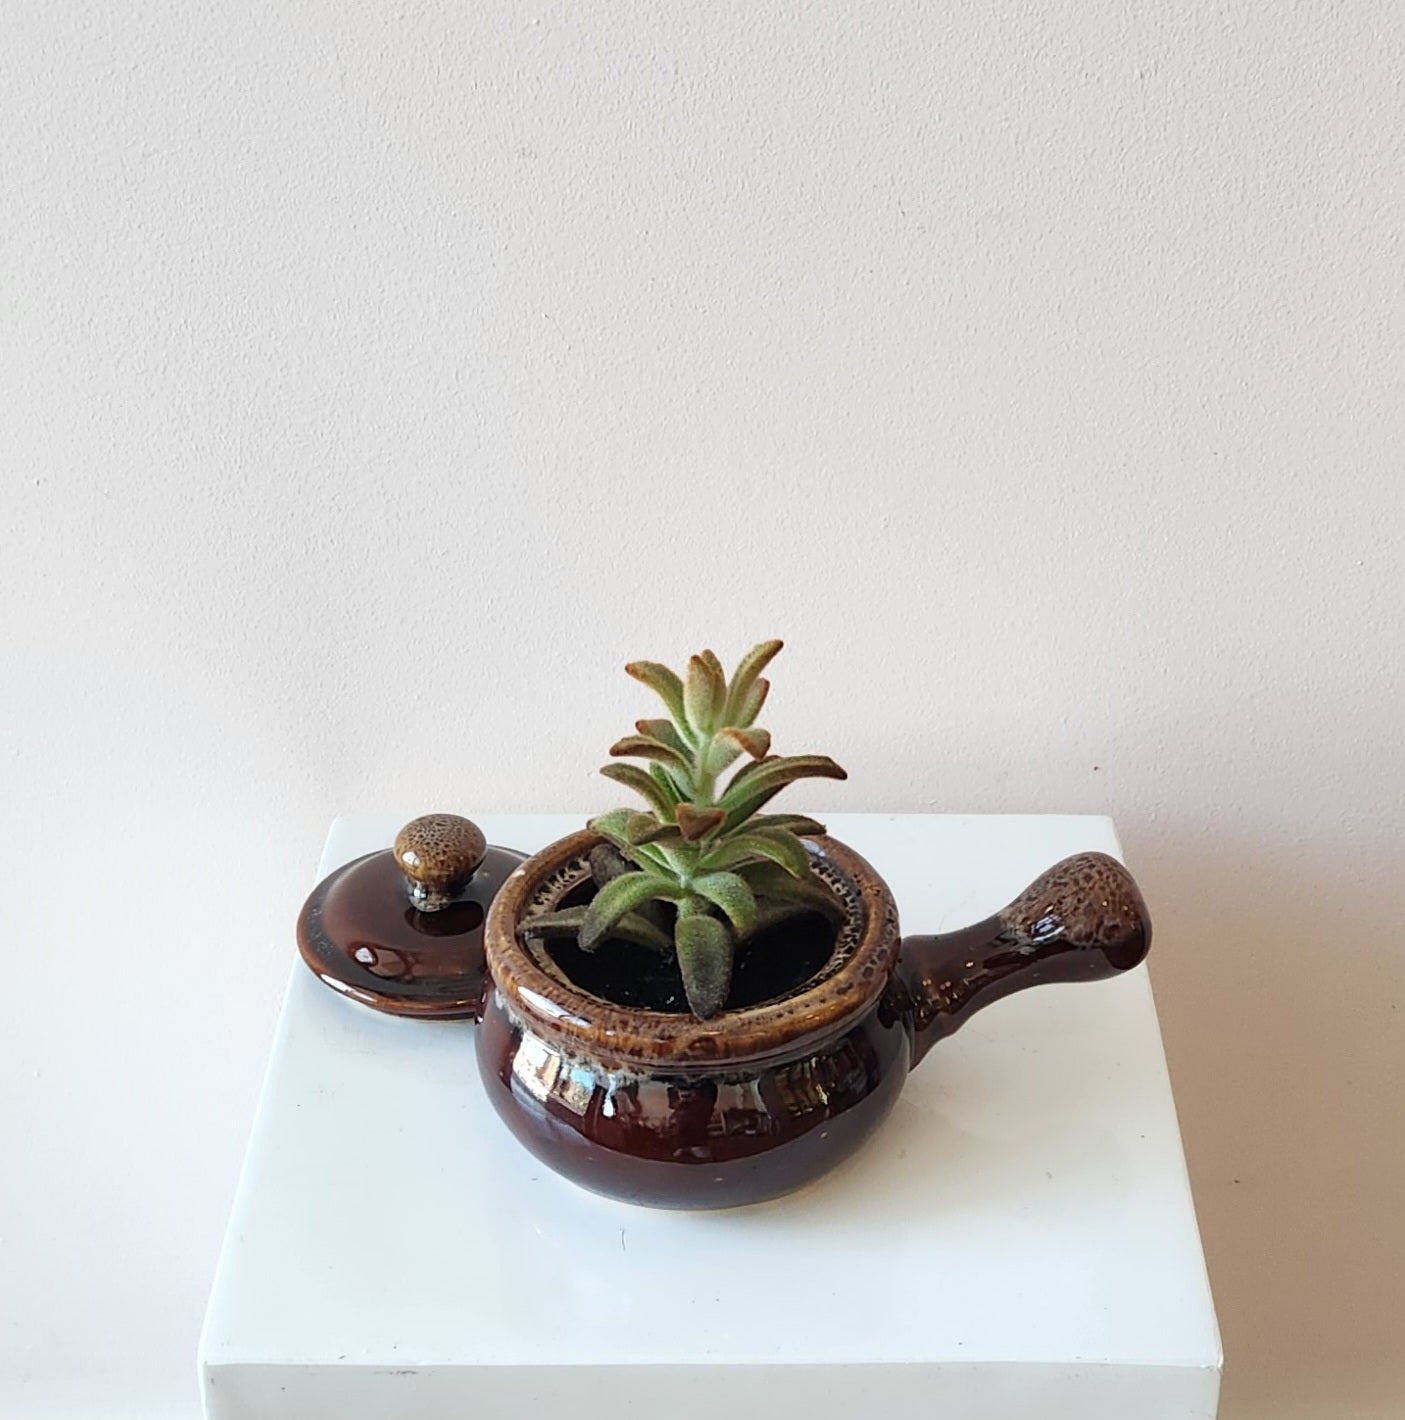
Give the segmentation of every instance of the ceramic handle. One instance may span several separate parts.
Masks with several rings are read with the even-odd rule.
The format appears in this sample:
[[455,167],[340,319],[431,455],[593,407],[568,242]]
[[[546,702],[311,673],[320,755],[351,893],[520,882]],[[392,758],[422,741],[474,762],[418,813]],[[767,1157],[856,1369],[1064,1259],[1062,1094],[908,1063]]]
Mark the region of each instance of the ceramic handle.
[[1043,983],[1093,980],[1113,976],[1142,962],[1150,946],[1151,927],[1143,899],[1129,872],[1114,859],[1101,853],[1083,853],[1061,861],[1035,881],[1006,908],[976,925],[942,935],[909,937],[903,941],[897,972],[908,994],[914,1066],[935,1042],[955,1032],[975,1011],[1018,990]]

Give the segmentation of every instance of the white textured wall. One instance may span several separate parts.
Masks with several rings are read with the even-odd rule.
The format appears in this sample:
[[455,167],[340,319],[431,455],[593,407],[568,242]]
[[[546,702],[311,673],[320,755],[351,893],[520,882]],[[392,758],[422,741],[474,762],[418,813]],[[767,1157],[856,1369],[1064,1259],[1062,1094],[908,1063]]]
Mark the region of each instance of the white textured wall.
[[[793,802],[850,809],[1111,811],[1160,920],[1155,973],[1229,1359],[1223,1417],[1399,1415],[1405,1299],[1405,951],[1400,932],[1405,765],[1402,659],[1405,18],[1394,3],[760,3],[14,3],[0,2],[1,876],[4,1167],[0,1168],[0,1414],[191,1414],[191,1354],[301,902],[328,818],[352,809],[600,809],[617,794],[592,771],[644,703],[620,663],[785,635],[769,720],[782,750],[832,752],[853,776]],[[129,1255],[159,1221],[163,1251]]]

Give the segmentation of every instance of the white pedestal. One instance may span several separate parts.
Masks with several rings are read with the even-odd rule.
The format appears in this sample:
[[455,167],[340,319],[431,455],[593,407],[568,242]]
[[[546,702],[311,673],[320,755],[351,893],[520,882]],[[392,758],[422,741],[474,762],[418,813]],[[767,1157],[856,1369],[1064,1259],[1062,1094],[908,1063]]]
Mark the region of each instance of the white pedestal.
[[[457,1420],[561,1413],[579,1420],[716,1420],[940,1415],[946,1420],[1208,1420],[1216,1411],[1221,1354],[1146,968],[1109,983],[1038,988],[986,1009],[914,1071],[892,1116],[856,1159],[785,1200],[714,1213],[660,1213],[594,1197],[554,1175],[515,1144],[479,1089],[470,1023],[424,1023],[386,1017],[335,995],[295,963],[200,1343],[201,1386],[209,1420]],[[943,931],[985,917],[1061,856],[1084,849],[1119,852],[1111,823],[1104,818],[827,815],[824,820],[889,879],[907,932]],[[478,816],[490,840],[530,852],[579,825],[579,815]],[[390,842],[398,823],[354,818],[333,825],[320,872]]]

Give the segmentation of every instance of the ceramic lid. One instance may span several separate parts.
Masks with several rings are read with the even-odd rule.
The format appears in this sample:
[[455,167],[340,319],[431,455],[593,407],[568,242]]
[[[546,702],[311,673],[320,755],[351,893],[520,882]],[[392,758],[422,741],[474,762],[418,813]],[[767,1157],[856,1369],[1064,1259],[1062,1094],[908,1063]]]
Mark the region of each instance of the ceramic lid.
[[392,1014],[441,1019],[475,1018],[485,979],[484,925],[488,908],[501,885],[526,855],[490,844],[470,819],[440,812],[417,818],[399,830],[392,848],[364,856],[324,878],[305,903],[297,925],[298,946],[308,967],[329,987],[364,1004]]

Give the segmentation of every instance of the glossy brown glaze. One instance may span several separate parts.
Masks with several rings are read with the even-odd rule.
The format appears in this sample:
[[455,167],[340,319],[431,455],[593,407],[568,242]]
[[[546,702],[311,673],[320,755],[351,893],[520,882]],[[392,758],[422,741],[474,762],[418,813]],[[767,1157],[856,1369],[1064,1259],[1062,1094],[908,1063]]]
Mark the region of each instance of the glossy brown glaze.
[[909,1037],[901,1020],[890,1014],[885,1024],[876,1005],[869,1007],[859,1022],[828,1041],[781,1061],[672,1075],[665,1071],[616,1072],[526,1032],[511,1016],[500,993],[490,992],[476,1038],[481,1072],[492,1101],[518,1140],[542,1161],[584,1187],[629,1202],[676,1209],[718,1208],[754,1202],[786,1194],[828,1170],[860,1146],[892,1108],[908,1070]]
[[482,862],[487,849],[486,838],[474,822],[459,815],[436,813],[418,817],[401,828],[392,847],[392,854],[407,882],[411,902],[419,909],[431,912],[446,907],[462,894]]
[[513,874],[490,911],[485,937],[491,978],[477,1035],[479,1067],[493,1104],[516,1137],[544,1162],[583,1186],[627,1201],[672,1208],[718,1208],[773,1198],[816,1178],[857,1148],[892,1108],[909,1068],[936,1040],[958,1028],[975,1010],[1027,985],[1109,976],[1143,959],[1151,933],[1140,895],[1126,870],[1105,855],[1081,854],[1054,867],[1001,913],[959,933],[907,939],[899,956],[897,915],[886,885],[860,856],[831,838],[813,839],[815,869],[846,909],[831,959],[810,981],[778,998],[699,1021],[689,1015],[624,1008],[580,989],[529,928],[533,915],[550,911],[585,880],[594,835],[577,834],[546,849]]
[[391,850],[368,855],[329,875],[309,897],[298,920],[297,937],[303,959],[319,978],[341,994],[391,1014],[446,1019],[476,1017],[485,981],[484,927],[489,904],[511,872],[524,860],[524,855],[503,848],[487,847],[469,881],[460,884],[457,895],[436,911],[422,911],[413,906],[407,881]]
[[1033,883],[1003,911],[972,926],[939,936],[915,936],[904,939],[897,976],[907,990],[916,1064],[936,1042],[957,1030],[974,1012],[1018,990],[1045,983],[1087,981],[1110,977],[1141,963],[1150,947],[1150,920],[1135,881],[1122,865],[1105,854],[1085,853],[1063,860]]

